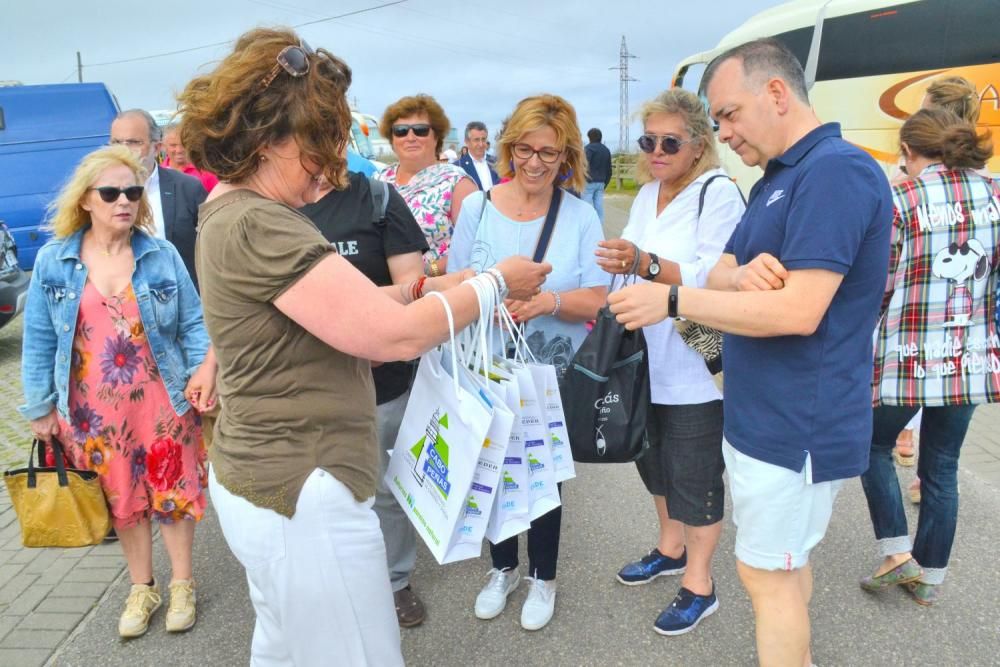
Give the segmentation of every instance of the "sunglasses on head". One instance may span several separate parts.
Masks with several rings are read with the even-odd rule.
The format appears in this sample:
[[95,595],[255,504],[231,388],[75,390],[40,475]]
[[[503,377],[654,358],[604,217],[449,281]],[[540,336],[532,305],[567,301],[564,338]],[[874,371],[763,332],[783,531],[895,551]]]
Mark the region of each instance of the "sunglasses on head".
[[425,123],[420,123],[416,124],[394,124],[391,129],[393,136],[397,138],[405,138],[412,129],[414,135],[421,138],[429,136],[430,130],[432,129],[430,125]]
[[109,186],[90,188],[92,190],[96,190],[103,201],[107,203],[115,203],[123,193],[129,202],[136,202],[140,200],[144,191],[144,187],[136,185],[124,188],[120,188]]
[[646,153],[653,153],[656,149],[658,138],[660,147],[665,154],[672,155],[677,154],[684,145],[692,142],[694,139],[683,141],[673,136],[667,135],[662,137],[652,134],[642,134],[637,141],[640,150]]
[[260,87],[262,91],[266,89],[283,69],[291,76],[297,78],[304,76],[310,71],[309,56],[316,53],[307,42],[300,38],[298,45],[290,45],[281,50],[276,58],[277,63],[265,78],[261,80]]

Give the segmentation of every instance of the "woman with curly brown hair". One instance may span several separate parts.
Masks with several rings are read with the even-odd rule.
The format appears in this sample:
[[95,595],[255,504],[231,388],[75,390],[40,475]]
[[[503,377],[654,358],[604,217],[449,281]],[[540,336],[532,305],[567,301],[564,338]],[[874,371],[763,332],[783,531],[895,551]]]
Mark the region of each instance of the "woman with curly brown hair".
[[[461,328],[479,316],[477,289],[461,282],[470,275],[415,280],[407,285],[378,288],[341,256],[297,207],[316,201],[325,183],[347,187],[345,153],[352,121],[345,94],[352,78],[348,66],[328,52],[314,51],[291,30],[255,29],[238,38],[233,52],[210,73],[193,79],[179,97],[182,140],[194,165],[216,173],[221,181],[201,209],[197,257],[206,325],[218,355],[221,410],[215,429],[209,480],[212,499],[229,546],[245,568],[256,618],[251,661],[255,664],[298,664],[401,665],[399,634],[379,522],[372,508],[379,458],[375,429],[375,398],[369,360],[391,361],[415,357],[448,338],[449,322],[438,299],[420,299],[429,290],[439,290]],[[491,274],[472,277],[522,297],[536,293],[548,267],[513,257]]]
[[436,161],[442,150],[444,138],[450,129],[450,122],[442,108],[433,97],[421,94],[404,97],[389,106],[384,112],[380,127],[390,128],[390,142],[400,161],[378,174],[377,178],[393,184],[406,201],[417,221],[423,229],[430,249],[425,255],[425,272],[430,276],[441,275],[446,272],[448,251],[454,227],[457,222],[463,201],[478,189],[463,169],[455,165]]

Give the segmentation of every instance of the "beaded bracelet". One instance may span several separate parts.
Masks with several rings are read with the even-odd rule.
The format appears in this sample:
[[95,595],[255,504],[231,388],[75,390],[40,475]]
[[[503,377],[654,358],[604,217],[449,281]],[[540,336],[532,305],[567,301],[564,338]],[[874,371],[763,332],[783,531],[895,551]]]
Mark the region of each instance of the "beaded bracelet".
[[549,291],[554,297],[555,305],[549,316],[557,316],[561,309],[561,297],[559,293],[555,291]]

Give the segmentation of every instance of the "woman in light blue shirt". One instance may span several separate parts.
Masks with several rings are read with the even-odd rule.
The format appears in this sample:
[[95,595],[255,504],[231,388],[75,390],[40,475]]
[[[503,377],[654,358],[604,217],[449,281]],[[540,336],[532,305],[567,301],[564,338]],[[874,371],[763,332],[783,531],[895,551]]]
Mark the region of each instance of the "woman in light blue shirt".
[[[595,209],[564,191],[558,200],[553,197],[556,188],[583,189],[587,164],[574,108],[563,99],[550,94],[523,99],[505,124],[499,142],[498,173],[511,179],[494,187],[488,194],[472,193],[463,206],[452,240],[448,272],[471,267],[481,271],[512,255],[534,256],[550,204],[559,206],[555,225],[543,259],[553,266],[540,294],[527,301],[510,300],[506,303],[515,321],[523,326],[529,347],[539,362],[553,364],[561,377],[587,332],[586,322],[594,319],[605,301],[610,277],[593,262],[593,248],[604,238]],[[532,522],[528,537],[530,591],[522,609],[521,624],[526,630],[540,630],[554,614],[556,568],[562,509],[557,508]],[[507,597],[519,583],[516,536],[490,547],[493,565],[488,582],[477,598],[475,612],[480,619],[494,618],[503,611]]]

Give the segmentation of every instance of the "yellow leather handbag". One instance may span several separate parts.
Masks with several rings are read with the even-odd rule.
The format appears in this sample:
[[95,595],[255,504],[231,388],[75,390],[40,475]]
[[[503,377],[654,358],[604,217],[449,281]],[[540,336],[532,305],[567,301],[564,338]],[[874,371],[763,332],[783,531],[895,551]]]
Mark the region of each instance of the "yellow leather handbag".
[[[52,446],[56,467],[45,467],[45,443],[34,440],[27,468],[10,470],[4,473],[4,479],[21,527],[22,542],[25,547],[78,547],[98,544],[105,538],[111,527],[110,516],[105,497],[96,472],[66,468],[61,443],[53,437]],[[36,450],[38,463],[36,468],[34,457]]]

